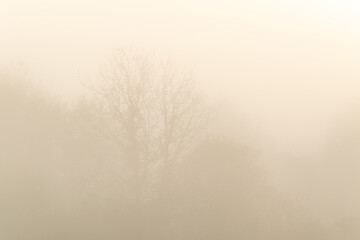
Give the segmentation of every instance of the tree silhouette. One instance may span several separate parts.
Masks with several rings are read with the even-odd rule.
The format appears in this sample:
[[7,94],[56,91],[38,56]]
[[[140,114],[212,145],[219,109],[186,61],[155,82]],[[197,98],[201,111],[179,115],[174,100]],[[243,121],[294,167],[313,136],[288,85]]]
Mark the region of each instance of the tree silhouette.
[[123,152],[131,170],[128,181],[132,182],[132,187],[134,199],[145,199],[146,186],[152,182],[165,182],[182,156],[208,121],[208,111],[196,88],[194,74],[190,71],[179,73],[171,60],[163,62],[156,58],[123,50],[117,50],[108,63],[101,70],[99,76],[101,81],[99,87],[92,87],[99,105],[99,114],[108,120],[110,127],[101,130],[107,137],[116,142]]

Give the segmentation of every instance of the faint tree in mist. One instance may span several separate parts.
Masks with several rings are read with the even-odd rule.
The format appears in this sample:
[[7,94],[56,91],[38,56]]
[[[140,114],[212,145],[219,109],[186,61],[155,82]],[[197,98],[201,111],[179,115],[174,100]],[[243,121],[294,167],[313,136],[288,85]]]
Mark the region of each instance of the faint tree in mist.
[[156,176],[162,182],[166,182],[174,167],[199,133],[205,126],[208,119],[208,112],[201,97],[196,88],[194,75],[192,71],[178,73],[174,64],[170,61],[163,62],[152,56],[148,56],[118,49],[100,72],[100,86],[92,87],[100,107],[100,114],[109,120],[111,127],[103,131],[107,137],[116,142],[125,155],[132,172],[131,180],[135,199],[141,199],[147,183]]

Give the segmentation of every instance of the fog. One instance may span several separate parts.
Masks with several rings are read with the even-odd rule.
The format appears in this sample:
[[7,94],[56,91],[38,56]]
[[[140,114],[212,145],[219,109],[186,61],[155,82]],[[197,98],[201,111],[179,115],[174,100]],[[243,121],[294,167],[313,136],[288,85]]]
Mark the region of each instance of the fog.
[[0,237],[6,239],[284,239],[358,239],[360,235],[359,177],[360,105],[359,56],[360,4],[352,0],[274,1],[257,0],[253,1],[156,0],[84,1],[2,0],[0,4],[0,70],[0,114],[1,118],[0,157],[1,166],[0,203],[1,221]]

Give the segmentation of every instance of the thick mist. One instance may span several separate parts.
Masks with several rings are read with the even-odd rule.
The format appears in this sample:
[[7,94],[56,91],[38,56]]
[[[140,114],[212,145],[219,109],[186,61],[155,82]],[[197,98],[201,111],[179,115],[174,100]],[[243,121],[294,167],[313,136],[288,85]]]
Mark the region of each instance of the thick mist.
[[0,52],[0,213],[0,238],[11,239],[282,239],[358,239],[360,235],[359,172],[360,114],[359,47],[360,5],[351,0],[313,1],[230,1],[166,1],[162,0],[142,1],[83,1],[3,0],[0,4]]

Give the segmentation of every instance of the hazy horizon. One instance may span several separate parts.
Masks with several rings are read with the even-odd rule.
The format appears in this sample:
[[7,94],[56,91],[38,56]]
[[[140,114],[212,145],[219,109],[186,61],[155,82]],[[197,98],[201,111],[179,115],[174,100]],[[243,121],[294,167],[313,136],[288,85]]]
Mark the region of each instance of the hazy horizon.
[[[278,187],[296,198],[304,192],[292,188],[303,180],[300,176],[294,183],[286,181],[287,177],[297,177],[287,171],[303,167],[311,176],[323,164],[333,141],[340,136],[340,132],[354,119],[360,115],[360,70],[359,66],[360,46],[360,3],[353,0],[272,1],[258,0],[253,1],[157,0],[148,1],[132,0],[77,1],[73,0],[52,1],[38,0],[1,0],[0,5],[0,29],[2,36],[0,40],[0,69],[10,69],[22,64],[26,67],[29,77],[43,89],[65,102],[76,102],[88,93],[83,83],[89,81],[98,81],[99,71],[112,55],[115,49],[130,49],[163,58],[171,57],[180,69],[187,67],[193,68],[201,90],[211,103],[229,112],[229,117],[240,123],[235,133],[246,144],[252,145],[265,155],[261,157]],[[301,195],[302,200],[314,210],[319,210],[325,219],[333,210],[338,217],[347,206],[340,205],[337,213],[333,208],[342,200],[335,200],[325,205],[309,196]],[[353,201],[350,208],[354,210],[354,217],[360,218],[360,208]],[[324,188],[321,196],[338,196],[329,189]],[[355,195],[354,199],[360,199],[360,194],[354,193],[351,187],[347,190]],[[312,183],[305,183],[298,189],[305,188]],[[346,144],[340,141],[340,148]]]

